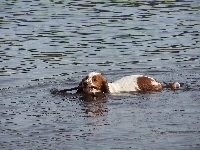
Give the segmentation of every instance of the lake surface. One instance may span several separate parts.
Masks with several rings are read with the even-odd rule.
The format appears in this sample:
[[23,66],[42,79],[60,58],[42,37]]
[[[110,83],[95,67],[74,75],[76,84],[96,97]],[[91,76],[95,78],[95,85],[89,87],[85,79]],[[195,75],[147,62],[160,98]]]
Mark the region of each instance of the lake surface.
[[[55,0],[27,1],[2,0],[0,4],[0,111],[0,150],[13,149],[17,150],[38,149],[99,149],[116,149],[153,150],[157,149],[196,150],[200,149],[200,18],[200,0],[118,0],[70,1]],[[71,88],[77,86],[83,77],[92,71],[101,72],[110,82],[127,75],[138,74],[148,75],[162,82],[178,81],[183,86],[177,91],[165,90],[155,93],[138,94],[134,93],[122,94],[108,94],[95,100],[79,95],[74,92],[66,94],[51,94],[50,89],[58,89]]]

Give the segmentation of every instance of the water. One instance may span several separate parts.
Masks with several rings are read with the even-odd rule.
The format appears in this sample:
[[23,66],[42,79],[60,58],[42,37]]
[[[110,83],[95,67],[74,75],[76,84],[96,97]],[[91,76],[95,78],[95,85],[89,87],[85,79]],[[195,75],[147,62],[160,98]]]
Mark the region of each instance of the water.
[[[200,35],[199,31],[200,23],[200,4],[198,0],[137,0],[128,1],[124,0],[102,1],[98,0],[92,1],[42,1],[2,1],[0,5],[0,93],[0,149],[7,149],[124,149],[200,149],[200,143],[200,93],[200,76]],[[88,97],[83,97],[73,92],[68,94],[54,95],[50,93],[51,88],[61,89],[75,87],[87,73],[95,70],[102,73],[108,81],[113,81],[127,75],[136,74],[149,75],[162,82],[179,81],[182,85],[181,89],[176,91],[165,90],[159,93],[106,95],[93,101]]]

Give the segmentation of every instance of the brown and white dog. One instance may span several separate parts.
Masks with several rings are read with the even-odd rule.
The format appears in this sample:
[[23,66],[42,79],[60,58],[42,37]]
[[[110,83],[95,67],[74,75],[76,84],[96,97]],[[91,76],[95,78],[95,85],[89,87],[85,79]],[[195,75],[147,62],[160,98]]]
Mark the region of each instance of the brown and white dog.
[[95,72],[91,72],[84,78],[83,78],[78,87],[77,93],[92,93],[94,94],[99,92],[106,93],[113,93],[132,92],[157,92],[162,91],[163,88],[169,88],[173,90],[176,89],[180,88],[180,84],[177,82],[170,83],[164,86],[161,83],[150,77],[141,75],[132,75],[124,77],[111,83],[108,83],[106,79],[99,73]]

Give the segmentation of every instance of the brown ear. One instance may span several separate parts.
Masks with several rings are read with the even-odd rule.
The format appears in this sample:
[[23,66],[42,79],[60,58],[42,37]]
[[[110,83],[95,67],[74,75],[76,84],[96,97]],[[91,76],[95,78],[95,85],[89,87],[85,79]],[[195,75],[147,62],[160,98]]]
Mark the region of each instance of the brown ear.
[[105,93],[110,93],[109,86],[108,87],[108,82],[104,79],[102,82],[102,92]]
[[82,82],[82,80],[79,84],[77,91],[77,93],[82,93],[83,91]]
[[84,77],[80,83],[79,82],[77,93],[82,93],[83,91],[83,86],[82,86],[84,81],[85,81],[87,77],[85,77],[85,79]]

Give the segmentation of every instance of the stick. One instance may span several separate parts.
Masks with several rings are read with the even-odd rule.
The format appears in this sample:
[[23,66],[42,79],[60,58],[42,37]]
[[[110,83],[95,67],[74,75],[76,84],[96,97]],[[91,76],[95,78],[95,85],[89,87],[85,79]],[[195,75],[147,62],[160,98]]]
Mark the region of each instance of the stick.
[[65,89],[58,91],[62,93],[69,91],[78,90],[78,87],[73,87],[75,88]]
[[65,93],[65,92],[69,91],[78,90],[78,87],[73,87],[75,88],[65,89],[61,90],[53,89],[50,90],[51,94]]

